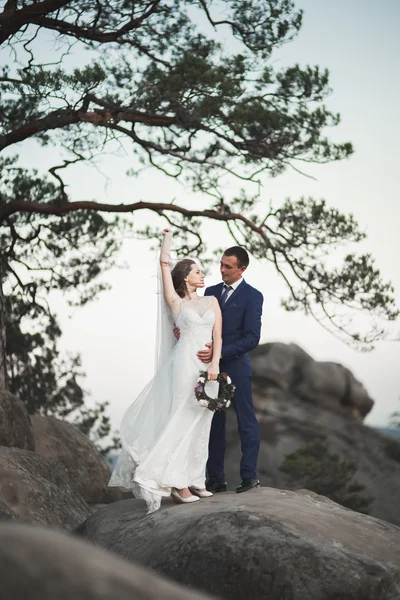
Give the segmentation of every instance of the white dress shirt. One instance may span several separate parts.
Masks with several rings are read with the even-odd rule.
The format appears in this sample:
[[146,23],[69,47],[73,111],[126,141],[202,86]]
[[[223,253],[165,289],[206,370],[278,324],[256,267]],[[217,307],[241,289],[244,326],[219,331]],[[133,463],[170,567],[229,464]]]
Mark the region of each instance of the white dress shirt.
[[[228,294],[226,300],[227,301],[234,292],[242,282],[243,281],[243,277],[240,278],[240,279],[230,285],[231,289]],[[225,283],[223,286],[221,295],[223,294],[227,286]]]

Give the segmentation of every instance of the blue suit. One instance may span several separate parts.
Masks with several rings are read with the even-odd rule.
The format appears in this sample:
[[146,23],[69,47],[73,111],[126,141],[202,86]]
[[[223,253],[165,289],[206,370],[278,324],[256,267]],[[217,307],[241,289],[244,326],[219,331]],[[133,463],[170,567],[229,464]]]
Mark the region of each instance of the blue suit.
[[[248,352],[257,347],[260,338],[263,297],[261,293],[243,280],[221,308],[222,312],[222,356],[220,364],[220,371],[228,374],[236,387],[234,399],[232,404],[236,413],[241,444],[242,456],[240,467],[241,478],[257,478],[256,468],[260,442],[259,426],[256,418],[252,401],[252,384],[251,377],[252,373],[250,359]],[[225,482],[224,461],[226,438],[225,430],[226,414],[223,410],[214,414],[210,433],[209,454],[207,465],[208,479],[214,482]],[[220,301],[223,288],[223,283],[205,289],[205,296],[213,295]]]

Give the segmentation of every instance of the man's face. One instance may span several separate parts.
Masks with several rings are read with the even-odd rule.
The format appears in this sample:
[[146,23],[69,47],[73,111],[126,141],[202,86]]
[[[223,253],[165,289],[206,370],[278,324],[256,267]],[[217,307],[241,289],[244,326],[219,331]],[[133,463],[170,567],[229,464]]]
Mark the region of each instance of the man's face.
[[243,273],[246,269],[246,267],[239,267],[235,256],[229,256],[223,255],[220,262],[220,268],[221,276],[223,281],[227,286],[231,285],[237,281],[242,277]]

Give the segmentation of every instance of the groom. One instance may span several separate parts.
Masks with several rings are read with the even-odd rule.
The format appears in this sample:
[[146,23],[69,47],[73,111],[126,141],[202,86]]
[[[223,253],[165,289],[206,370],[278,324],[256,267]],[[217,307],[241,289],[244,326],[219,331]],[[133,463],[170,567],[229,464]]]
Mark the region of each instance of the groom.
[[[235,246],[226,250],[221,258],[220,269],[223,283],[207,288],[205,292],[206,296],[214,295],[219,301],[223,317],[222,328],[223,344],[220,371],[225,372],[230,376],[236,388],[233,404],[236,414],[241,444],[242,456],[240,466],[241,484],[236,490],[237,494],[260,486],[256,471],[260,440],[259,427],[255,414],[252,399],[251,363],[248,352],[257,347],[260,337],[263,297],[260,292],[245,282],[242,276],[249,263],[249,256],[245,249]],[[225,426],[227,414],[223,411],[214,414],[211,428],[209,446],[209,456],[207,464],[208,479],[206,485],[207,489],[213,493],[227,490],[224,469],[224,458],[226,442]],[[212,345],[208,344],[206,350],[198,351],[197,356],[202,362],[209,363],[212,356]]]

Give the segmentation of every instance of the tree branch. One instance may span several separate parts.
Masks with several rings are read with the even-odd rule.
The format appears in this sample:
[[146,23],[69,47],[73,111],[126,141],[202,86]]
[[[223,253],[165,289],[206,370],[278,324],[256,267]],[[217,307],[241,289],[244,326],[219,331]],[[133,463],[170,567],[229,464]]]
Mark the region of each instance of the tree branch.
[[48,203],[14,201],[6,204],[0,207],[0,223],[13,214],[22,212],[57,216],[61,217],[68,213],[82,210],[115,213],[132,213],[141,210],[149,210],[161,215],[165,212],[174,212],[182,215],[187,218],[200,217],[209,218],[213,220],[228,222],[229,221],[241,221],[250,229],[261,236],[264,241],[268,244],[268,239],[265,230],[257,225],[242,214],[213,210],[214,209],[196,210],[190,210],[174,204],[166,203],[157,203],[140,201],[132,204],[124,204],[116,205],[112,204],[100,203],[93,201],[82,201],[70,202],[60,205]]
[[[133,123],[139,123],[156,127],[170,126],[179,124],[177,118],[160,115],[154,115],[125,108],[109,108],[105,109],[99,109],[93,112],[89,112],[84,110],[62,109],[54,111],[43,117],[22,126],[0,137],[0,150],[29,138],[42,132],[66,127],[70,125],[82,122],[88,122],[95,126],[103,126],[112,121],[113,123],[121,121],[125,121]],[[91,98],[83,103],[86,108]],[[102,100],[96,99],[96,104],[101,104]]]
[[68,196],[65,190],[65,184],[61,176],[56,173],[57,169],[58,170],[64,169],[71,165],[86,159],[78,153],[76,153],[78,158],[71,160],[64,160],[63,165],[57,165],[49,169],[49,171],[53,176],[53,177],[57,179],[60,185],[60,194],[63,204],[68,202]]
[[205,0],[199,0],[200,5],[202,6],[207,18],[210,23],[215,29],[219,25],[229,25],[233,31],[237,31],[243,36],[245,32],[244,29],[240,27],[238,23],[233,21],[227,20],[214,21],[212,18],[206,3]]
[[123,35],[132,31],[140,27],[146,19],[156,12],[161,0],[155,0],[149,9],[139,17],[131,20],[117,30],[109,32],[104,32],[91,28],[85,28],[80,26],[63,20],[44,17],[39,17],[31,20],[32,24],[55,30],[62,34],[71,35],[81,40],[95,41],[101,43],[118,42]]
[[17,11],[17,2],[7,2],[2,13],[0,13],[0,44],[1,44],[20,30],[25,25],[33,22],[33,19],[37,19],[64,7],[71,3],[71,0],[45,0],[41,2],[36,2]]

